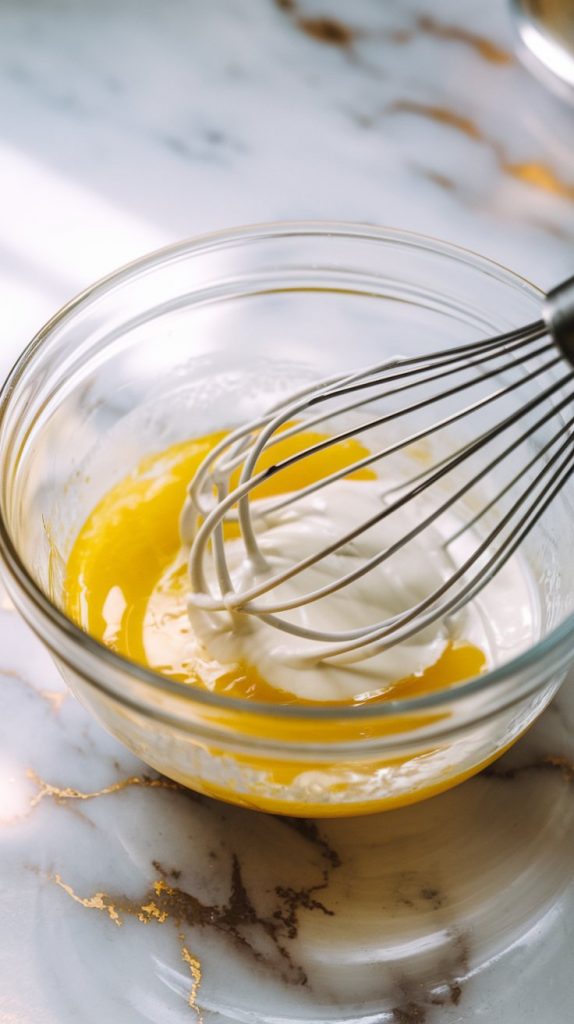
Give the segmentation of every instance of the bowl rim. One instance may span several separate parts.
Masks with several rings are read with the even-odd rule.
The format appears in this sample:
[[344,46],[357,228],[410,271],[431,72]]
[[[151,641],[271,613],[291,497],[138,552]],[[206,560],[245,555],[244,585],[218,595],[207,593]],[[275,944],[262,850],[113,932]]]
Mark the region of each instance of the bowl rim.
[[[20,558],[0,506],[0,565],[15,586],[15,593],[22,592],[35,609],[80,653],[111,669],[111,678],[117,671],[126,673],[147,688],[224,711],[241,711],[260,716],[323,721],[330,719],[389,717],[439,709],[444,705],[472,697],[531,672],[555,653],[559,654],[569,640],[574,641],[574,612],[544,637],[512,659],[489,671],[441,690],[415,698],[397,699],[364,705],[328,705],[324,707],[272,704],[221,695],[172,680],[115,652],[86,632],[53,603],[35,581]],[[468,265],[543,302],[546,294],[526,278],[495,260],[453,243],[428,235],[396,228],[349,221],[282,220],[257,223],[204,233],[160,248],[125,264],[101,278],[75,296],[55,313],[38,331],[19,356],[0,389],[0,430],[4,424],[12,396],[25,375],[38,350],[48,341],[53,330],[72,317],[80,309],[122,285],[125,280],[185,256],[195,256],[242,242],[301,236],[330,237],[396,244],[450,258]],[[83,671],[78,664],[41,634],[58,658],[77,671]],[[121,701],[123,693],[103,679],[89,681]]]

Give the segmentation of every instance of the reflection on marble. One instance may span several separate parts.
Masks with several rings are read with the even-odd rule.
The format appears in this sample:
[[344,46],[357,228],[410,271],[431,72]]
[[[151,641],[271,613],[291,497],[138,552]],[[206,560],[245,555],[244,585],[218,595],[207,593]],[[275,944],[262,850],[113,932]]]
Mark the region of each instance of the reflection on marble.
[[[3,597],[0,603],[0,950],[0,1024],[137,1024],[151,1022],[363,1021],[372,1024],[452,1024],[479,1020],[494,1024],[567,1024],[573,1000],[574,677],[519,746],[482,776],[424,804],[372,818],[316,823],[266,817],[199,798],[152,774],[99,728],[67,692],[47,657]],[[450,0],[355,0],[221,0],[216,4],[76,0],[6,1],[0,8],[0,170],[4,192],[0,222],[0,299],[4,316],[0,372],[4,372],[37,327],[74,293],[130,257],[188,235],[250,221],[302,217],[352,219],[428,232],[488,254],[547,287],[572,271],[574,228],[573,112],[543,90],[518,62],[506,0],[460,3]]]
[[[314,822],[263,815],[208,800],[148,771],[89,719],[72,697],[65,697],[52,664],[11,611],[0,614],[0,628],[29,652],[31,672],[2,671],[4,732],[0,838],[6,891],[0,934],[5,959],[12,960],[13,1016],[2,1020],[162,1022],[307,1020],[392,1022],[410,1024],[476,1020],[487,1011],[493,1024],[529,1020],[565,1021],[571,994],[569,957],[559,957],[574,939],[574,883],[570,866],[574,839],[574,685],[567,683],[553,705],[516,748],[479,777],[442,796],[403,810],[357,819]],[[550,1004],[554,1017],[518,1016],[526,1001],[540,1013]],[[520,970],[520,989],[509,983]]]

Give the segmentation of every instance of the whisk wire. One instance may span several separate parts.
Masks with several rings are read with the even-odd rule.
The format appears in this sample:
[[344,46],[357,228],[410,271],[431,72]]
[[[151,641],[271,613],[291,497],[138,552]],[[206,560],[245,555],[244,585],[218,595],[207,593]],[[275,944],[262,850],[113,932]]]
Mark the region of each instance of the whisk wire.
[[[563,419],[563,411],[574,402],[570,314],[557,289],[551,294],[542,319],[496,336],[418,356],[394,358],[362,370],[309,384],[253,421],[233,431],[211,451],[190,485],[188,503],[196,521],[189,558],[194,604],[209,611],[256,616],[261,622],[307,642],[297,657],[355,663],[409,639],[439,619],[446,620],[474,599],[514,554],[574,471],[574,415]],[[276,514],[338,482],[384,462],[429,439],[459,423],[479,424],[483,413],[549,374],[551,382],[447,455],[435,455],[430,465],[381,491],[381,508],[314,552],[276,571],[261,548],[260,536]],[[289,614],[346,589],[418,540],[425,530],[435,531],[452,568],[436,588],[393,615],[352,629],[311,629],[306,619]],[[400,535],[349,570],[293,596],[269,597],[277,588],[345,550],[366,532],[425,496],[430,503]],[[398,436],[392,434],[387,444],[284,494],[256,500],[258,489],[272,478],[357,437],[367,437],[414,416],[413,422]],[[457,528],[454,508],[465,508],[481,482],[488,479],[513,456],[520,462],[517,469]],[[229,567],[225,524],[237,523],[241,546],[256,576],[251,586],[239,588]],[[322,423],[329,433],[261,468],[261,458],[282,442],[308,434]],[[430,422],[420,422],[420,414],[478,388],[479,395]],[[553,316],[557,294],[560,300],[560,332],[555,334]],[[465,466],[465,476],[454,489],[447,482]],[[211,558],[216,580],[208,583],[207,560]],[[478,468],[472,459],[488,449],[490,453]],[[565,357],[571,365],[566,374],[557,372]],[[563,286],[574,295],[574,280]],[[484,392],[499,377],[503,384]],[[548,438],[546,433],[555,420],[557,425]],[[340,429],[328,428],[339,419]]]
[[[479,593],[514,553],[537,520],[574,471],[574,452],[569,438],[542,470],[534,486],[539,485],[563,450],[569,448],[566,457],[548,482],[545,488],[516,525],[514,541],[501,547],[458,592],[443,602],[439,601],[476,564],[532,492],[532,488],[527,488],[519,499],[467,560],[453,571],[452,576],[431,594],[403,613],[389,618],[377,626],[346,643],[330,643],[328,649],[313,652],[313,658],[338,660],[339,656],[360,651],[352,660],[361,661],[409,639],[439,619],[443,619],[459,610]],[[310,631],[283,623],[285,631],[310,640]],[[267,621],[279,629],[279,621],[270,617]],[[322,635],[317,631],[314,639],[321,641]],[[336,635],[339,641],[344,635],[342,631]]]
[[[401,410],[387,413],[369,420],[366,424],[351,427],[318,443],[311,445],[303,452],[298,452],[256,475],[252,475],[269,438],[295,413],[289,409],[279,415],[264,428],[245,461],[238,488],[236,489],[238,517],[242,535],[248,557],[264,572],[268,566],[260,550],[253,525],[248,493],[262,482],[302,460],[321,453],[332,446],[389,423],[404,414]],[[556,365],[561,360],[559,355],[547,363],[468,407],[444,418],[432,427],[414,434],[386,450],[387,455],[404,448],[448,425],[487,405]],[[437,402],[442,401],[476,385],[477,380],[470,380],[410,405],[409,413],[417,412]],[[479,378],[482,382],[500,374],[500,367],[482,372]],[[240,487],[251,479],[253,486],[239,495]],[[325,486],[331,479],[326,476],[318,485]],[[293,497],[294,502],[302,492],[296,491]],[[355,470],[362,466],[360,462],[355,464]],[[322,396],[322,401],[327,400],[327,396]],[[363,461],[363,466],[370,463]]]
[[[246,501],[249,493],[262,483],[315,451],[315,445],[305,451],[298,453],[245,479],[243,474],[237,487],[225,496],[221,495],[216,506],[208,515],[196,534],[191,557],[192,583],[195,591],[205,591],[206,587],[202,567],[203,556],[213,529],[221,522],[228,511],[237,503],[242,537],[248,555],[263,573],[268,569],[267,562],[260,551],[252,521],[250,503]],[[561,357],[555,357],[521,378],[463,408],[422,430],[414,433],[377,453],[357,462],[343,472],[332,474],[313,485],[316,490],[338,478],[390,455],[469,415],[470,411],[477,411],[556,365]],[[222,609],[233,606],[233,587],[222,591],[222,600],[218,603],[202,602],[202,606]],[[370,421],[371,429],[399,416],[401,412],[393,412]],[[255,457],[250,460],[256,465],[264,442],[260,437],[254,447]],[[290,413],[282,413],[272,421],[263,433],[264,436],[274,424],[281,426],[283,416],[289,417]],[[346,543],[369,526],[362,524],[353,535],[342,539],[339,544]],[[297,501],[303,494],[304,488],[293,494],[293,501]],[[265,583],[265,589],[269,589],[276,584],[272,578]],[[566,382],[566,378],[560,384],[552,385],[550,394]],[[325,550],[321,550],[319,557],[325,557]],[[345,431],[341,436],[348,437],[350,432]],[[420,407],[420,403],[416,403],[412,408]],[[533,402],[541,400],[539,395]],[[491,376],[490,371],[483,379]]]
[[[422,519],[396,542],[365,561],[357,569],[342,576],[337,580],[295,599],[263,606],[253,603],[253,599],[265,593],[344,547],[369,529],[413,500],[493,439],[499,435],[499,428],[492,428],[455,456],[441,463],[436,472],[377,514],[320,551],[293,565],[288,571],[276,575],[258,586],[244,591],[233,600],[227,597],[226,608],[236,607],[255,614],[285,612],[304,606],[346,587],[386,561],[431,525],[500,464],[513,453],[513,448],[506,448],[427,516]],[[571,419],[555,436],[551,438],[513,478],[513,484],[523,477],[573,424]],[[556,408],[549,411],[537,421],[536,427],[542,426],[562,408],[573,400],[574,395],[568,395]],[[509,417],[500,427],[501,431],[515,423],[543,399],[539,398],[530,405],[530,409],[523,409]],[[511,485],[507,485],[471,522],[475,522],[499,501],[508,491]],[[444,542],[445,549],[470,528],[468,523]],[[527,430],[517,440],[516,445],[527,439],[531,431]],[[574,381],[574,373],[567,378]]]
[[[382,381],[372,375],[387,371],[384,383],[419,374],[422,365],[435,363],[439,367],[454,363],[467,365],[468,347],[473,351],[499,349],[493,353],[488,350],[485,360],[506,354],[514,343],[519,347],[530,344],[544,335],[545,329],[543,322],[539,321],[528,326],[523,333],[514,331],[486,341],[480,341],[447,351],[440,350],[422,357],[402,357],[393,359],[367,371],[361,370],[349,375],[333,377],[321,383],[319,390],[330,398],[334,397],[333,387],[347,386],[368,376],[371,380],[363,387],[372,387]],[[229,474],[242,463],[241,455],[250,436],[269,424],[277,413],[285,408],[285,401],[279,403],[260,419],[236,429],[219,443],[205,459],[191,483],[189,494],[201,514],[206,514],[206,508],[200,506],[199,493],[211,466],[219,460],[223,451],[237,444],[237,453],[234,458],[222,462],[222,474]],[[314,417],[308,417],[269,439],[267,447],[285,440],[303,431],[307,431],[335,415],[341,415],[375,401],[371,395],[361,401],[355,401],[332,412],[322,413]],[[316,383],[295,393],[290,399],[291,415],[296,415],[296,403],[317,391],[318,387]],[[413,387],[428,382],[428,378],[413,382],[408,386]],[[392,377],[388,376],[388,370],[399,370]],[[377,395],[377,402],[385,396]],[[451,372],[459,372],[457,367]],[[245,444],[239,446],[241,439]]]

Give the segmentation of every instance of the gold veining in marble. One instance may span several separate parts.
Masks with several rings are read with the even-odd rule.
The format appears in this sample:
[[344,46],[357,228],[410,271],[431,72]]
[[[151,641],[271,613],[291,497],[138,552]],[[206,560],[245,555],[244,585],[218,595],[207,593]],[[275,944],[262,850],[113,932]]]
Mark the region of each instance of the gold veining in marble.
[[[63,881],[58,873],[48,876],[48,880],[54,882],[75,902],[88,909],[93,909],[105,912],[117,927],[121,927],[123,923],[122,914],[134,917],[143,924],[154,922],[162,925],[172,916],[177,927],[180,927],[178,890],[173,889],[160,879],[153,882],[153,891],[158,895],[168,899],[167,908],[160,908],[154,900],[146,896],[145,901],[141,903],[124,898],[112,898],[107,892],[99,891],[88,897],[79,896],[71,885]],[[202,978],[202,969],[200,960],[187,948],[185,934],[180,931],[177,936],[180,942],[182,959],[190,971],[192,982],[188,998],[188,1005],[195,1012],[198,1024],[202,1024],[202,1017],[198,1004],[198,993]]]
[[227,898],[222,903],[208,903],[185,888],[171,884],[165,879],[179,877],[182,871],[157,867],[165,877],[155,878],[139,899],[132,899],[120,894],[111,894],[101,889],[89,896],[81,896],[59,873],[46,876],[80,906],[106,914],[117,927],[122,926],[124,917],[136,918],[141,924],[168,924],[174,927],[180,943],[182,959],[190,971],[192,983],[188,1001],[201,1023],[197,992],[203,979],[201,961],[186,945],[186,930],[194,928],[208,928],[231,944],[243,955],[249,955],[254,963],[278,974],[283,981],[299,986],[307,984],[307,976],[302,966],[294,960],[289,943],[298,936],[300,912],[318,912],[331,917],[335,912],[317,899],[317,895],[328,887],[330,871],[340,865],[340,857],[322,837],[313,822],[298,822],[293,826],[296,831],[315,845],[321,854],[320,880],[313,885],[299,889],[278,885],[274,890],[274,903],[262,913],[244,882],[242,868],[237,854],[232,853],[229,862],[230,878]]
[[[312,821],[282,819],[281,823],[314,845],[321,854],[320,877],[316,883],[301,890],[283,885],[276,885],[272,904],[265,902],[263,911],[243,880],[243,867],[237,854],[230,852],[230,881],[224,902],[210,903],[178,883],[183,871],[157,861],[151,861],[153,869],[159,873],[138,899],[132,899],[100,889],[91,895],[81,897],[59,874],[49,876],[70,898],[83,907],[100,911],[119,927],[128,915],[145,925],[156,923],[173,928],[178,939],[182,961],[190,973],[190,986],[187,1001],[200,1024],[199,989],[205,976],[200,960],[187,945],[186,939],[190,929],[209,929],[252,959],[254,964],[278,972],[282,979],[296,985],[306,985],[308,980],[303,966],[295,963],[291,941],[298,937],[300,911],[311,912],[332,918],[337,909],[324,904],[316,897],[327,893],[332,870],[341,866],[341,858]],[[424,1021],[430,1008],[436,1006],[458,1005],[468,970],[468,944],[464,935],[451,930],[451,948],[441,970],[444,976],[441,982],[427,991],[418,986],[414,990],[410,979],[397,978],[397,1000],[393,1019],[410,1024]],[[483,774],[505,780],[539,771],[569,786],[574,782],[574,763],[563,754],[547,754],[516,768],[494,765]],[[434,883],[422,886],[417,874],[415,892],[411,891],[410,878],[406,874],[395,894],[401,905],[416,911],[418,900],[437,914],[443,914],[448,903],[444,893]]]
[[37,792],[28,799],[23,795],[23,809],[11,814],[7,814],[0,819],[0,825],[11,825],[26,817],[47,797],[52,798],[56,804],[64,805],[69,801],[87,801],[119,792],[132,787],[137,787],[169,790],[176,792],[188,793],[186,789],[177,783],[164,777],[134,776],[119,780],[99,790],[85,792],[72,787],[62,787],[51,784],[39,776],[33,769],[29,768],[25,773],[25,777],[37,786]]
[[538,189],[572,201],[574,197],[574,183],[567,182],[561,179],[553,169],[540,161],[533,160],[522,162],[502,162],[502,169],[512,177]]
[[25,775],[37,785],[38,791],[30,801],[30,808],[35,808],[45,797],[51,797],[58,803],[62,803],[68,800],[89,800],[119,792],[130,787],[136,787],[166,789],[174,791],[180,791],[184,790],[178,783],[163,777],[153,777],[145,775],[128,777],[95,791],[82,791],[72,787],[62,787],[56,786],[44,780],[32,769],[28,769]]
[[202,978],[201,961],[193,955],[185,944],[185,937],[183,933],[179,933],[179,937],[181,944],[181,952],[182,958],[189,968],[192,978],[192,986],[188,998],[188,1006],[195,1011],[199,1024],[202,1024],[203,1019],[197,1003],[198,992]]
[[103,892],[98,892],[90,897],[83,898],[77,895],[72,887],[63,881],[59,873],[48,877],[53,881],[69,895],[74,901],[87,908],[105,911],[117,926],[121,926],[122,922],[117,909],[113,902],[107,894]]
[[148,923],[153,920],[155,920],[159,923],[164,923],[169,916],[168,911],[160,909],[154,901],[150,900],[148,903],[142,904],[140,911],[137,914],[138,919],[143,923]]

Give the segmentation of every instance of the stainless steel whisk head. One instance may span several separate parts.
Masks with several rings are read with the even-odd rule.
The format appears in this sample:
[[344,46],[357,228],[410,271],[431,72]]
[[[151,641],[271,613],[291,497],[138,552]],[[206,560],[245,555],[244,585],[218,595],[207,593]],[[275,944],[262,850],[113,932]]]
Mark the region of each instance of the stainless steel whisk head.
[[[185,517],[190,544],[191,601],[200,608],[255,616],[272,627],[314,643],[315,659],[358,662],[414,636],[432,623],[452,616],[476,596],[517,550],[574,471],[574,277],[549,293],[538,321],[495,337],[417,357],[396,358],[353,374],[331,377],[297,392],[259,418],[232,431],[207,456],[190,485]],[[396,615],[347,630],[312,629],[295,611],[343,592],[384,562],[394,559],[456,509],[459,524],[443,541],[447,550],[465,535],[465,554],[439,586]],[[355,472],[376,466],[383,490],[386,461],[427,444],[427,461],[385,491],[377,515],[360,521],[336,541],[324,544],[318,536],[316,552],[278,570],[270,567],[260,545],[270,515],[295,506],[307,496],[323,491],[328,512],[329,486]],[[371,557],[293,599],[279,595],[281,585],[334,556],[348,552],[360,536],[387,517],[397,516],[422,496],[430,500],[420,521]],[[255,500],[260,485],[303,461],[356,437],[381,438],[386,440],[348,465],[278,496]],[[236,590],[230,571],[224,525],[235,523],[244,552],[256,572],[256,582],[247,589]],[[280,442],[323,425],[324,438],[261,469],[260,458]],[[464,439],[458,448],[451,445],[458,431]],[[213,573],[206,572],[207,560],[212,560]]]

